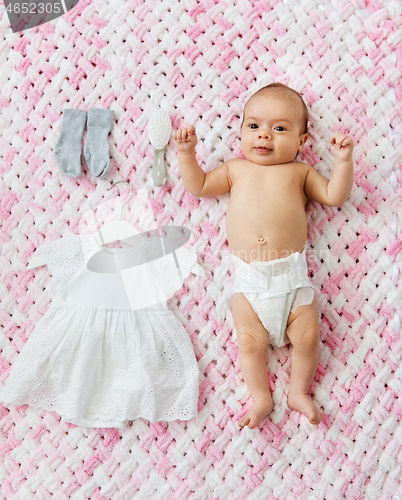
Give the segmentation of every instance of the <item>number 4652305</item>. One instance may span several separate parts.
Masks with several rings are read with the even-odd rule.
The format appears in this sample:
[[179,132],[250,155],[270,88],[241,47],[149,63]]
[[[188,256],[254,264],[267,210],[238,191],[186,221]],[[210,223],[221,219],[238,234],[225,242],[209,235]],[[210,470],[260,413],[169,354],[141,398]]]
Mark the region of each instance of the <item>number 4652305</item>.
[[41,14],[46,12],[48,14],[53,13],[58,15],[61,11],[61,4],[57,2],[53,3],[42,3],[26,2],[22,3],[14,2],[16,3],[11,3],[7,6],[6,11],[11,14],[13,13],[16,14]]

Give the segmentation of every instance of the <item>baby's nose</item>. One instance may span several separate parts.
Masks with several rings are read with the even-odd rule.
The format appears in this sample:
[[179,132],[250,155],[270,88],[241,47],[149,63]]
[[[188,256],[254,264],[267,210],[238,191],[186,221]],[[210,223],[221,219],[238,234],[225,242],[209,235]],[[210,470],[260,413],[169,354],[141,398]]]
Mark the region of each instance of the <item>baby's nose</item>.
[[270,134],[269,130],[264,130],[260,129],[260,137],[263,138],[268,139],[270,138]]

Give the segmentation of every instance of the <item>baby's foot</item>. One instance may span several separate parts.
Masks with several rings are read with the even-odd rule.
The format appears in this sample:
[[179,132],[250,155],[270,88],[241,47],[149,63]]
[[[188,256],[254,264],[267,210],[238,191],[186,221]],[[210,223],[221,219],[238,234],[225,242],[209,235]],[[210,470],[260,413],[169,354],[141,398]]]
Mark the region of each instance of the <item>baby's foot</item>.
[[310,423],[314,425],[318,425],[321,421],[321,415],[319,411],[309,396],[305,394],[289,393],[288,398],[288,404],[291,409],[298,411],[304,414],[308,419]]
[[262,400],[254,400],[253,406],[251,408],[238,422],[239,427],[243,428],[243,427],[247,426],[251,429],[255,428],[259,423],[273,411],[274,405],[271,395],[270,397]]

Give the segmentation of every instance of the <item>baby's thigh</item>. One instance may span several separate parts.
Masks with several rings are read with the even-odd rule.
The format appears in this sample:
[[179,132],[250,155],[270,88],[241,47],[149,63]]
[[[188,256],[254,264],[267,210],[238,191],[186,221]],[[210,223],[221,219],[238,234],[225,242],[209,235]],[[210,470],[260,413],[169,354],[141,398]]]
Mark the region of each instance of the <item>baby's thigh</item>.
[[319,320],[319,311],[316,297],[315,297],[310,305],[302,305],[298,307],[294,313],[290,313],[288,319],[286,332],[292,344],[304,341],[308,338],[311,340],[319,338],[320,333]]
[[242,293],[235,293],[232,298],[232,313],[234,322],[236,329],[239,346],[244,343],[256,343],[260,346],[267,346],[269,342],[269,335],[266,329],[265,329],[250,303]]

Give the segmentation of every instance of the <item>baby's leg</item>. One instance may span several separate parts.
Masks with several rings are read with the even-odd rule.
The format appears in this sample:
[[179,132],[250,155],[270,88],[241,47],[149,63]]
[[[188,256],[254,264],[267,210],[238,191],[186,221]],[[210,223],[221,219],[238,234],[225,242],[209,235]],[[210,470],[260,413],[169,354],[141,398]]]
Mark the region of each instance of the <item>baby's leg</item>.
[[321,420],[321,416],[319,411],[311,399],[308,395],[309,388],[313,380],[317,369],[319,358],[319,339],[320,335],[318,306],[315,296],[313,301],[310,305],[300,306],[296,309],[295,313],[290,313],[287,326],[287,334],[292,344],[290,384],[288,398],[289,407],[304,414],[309,419],[310,423],[317,425]]
[[245,382],[253,399],[253,406],[239,422],[239,426],[243,428],[246,424],[250,428],[254,428],[268,415],[272,412],[274,406],[269,387],[267,370],[266,355],[266,350],[269,339],[268,333],[261,323],[259,319],[248,300],[240,293],[234,293],[232,300],[232,311],[238,339],[240,367]]

